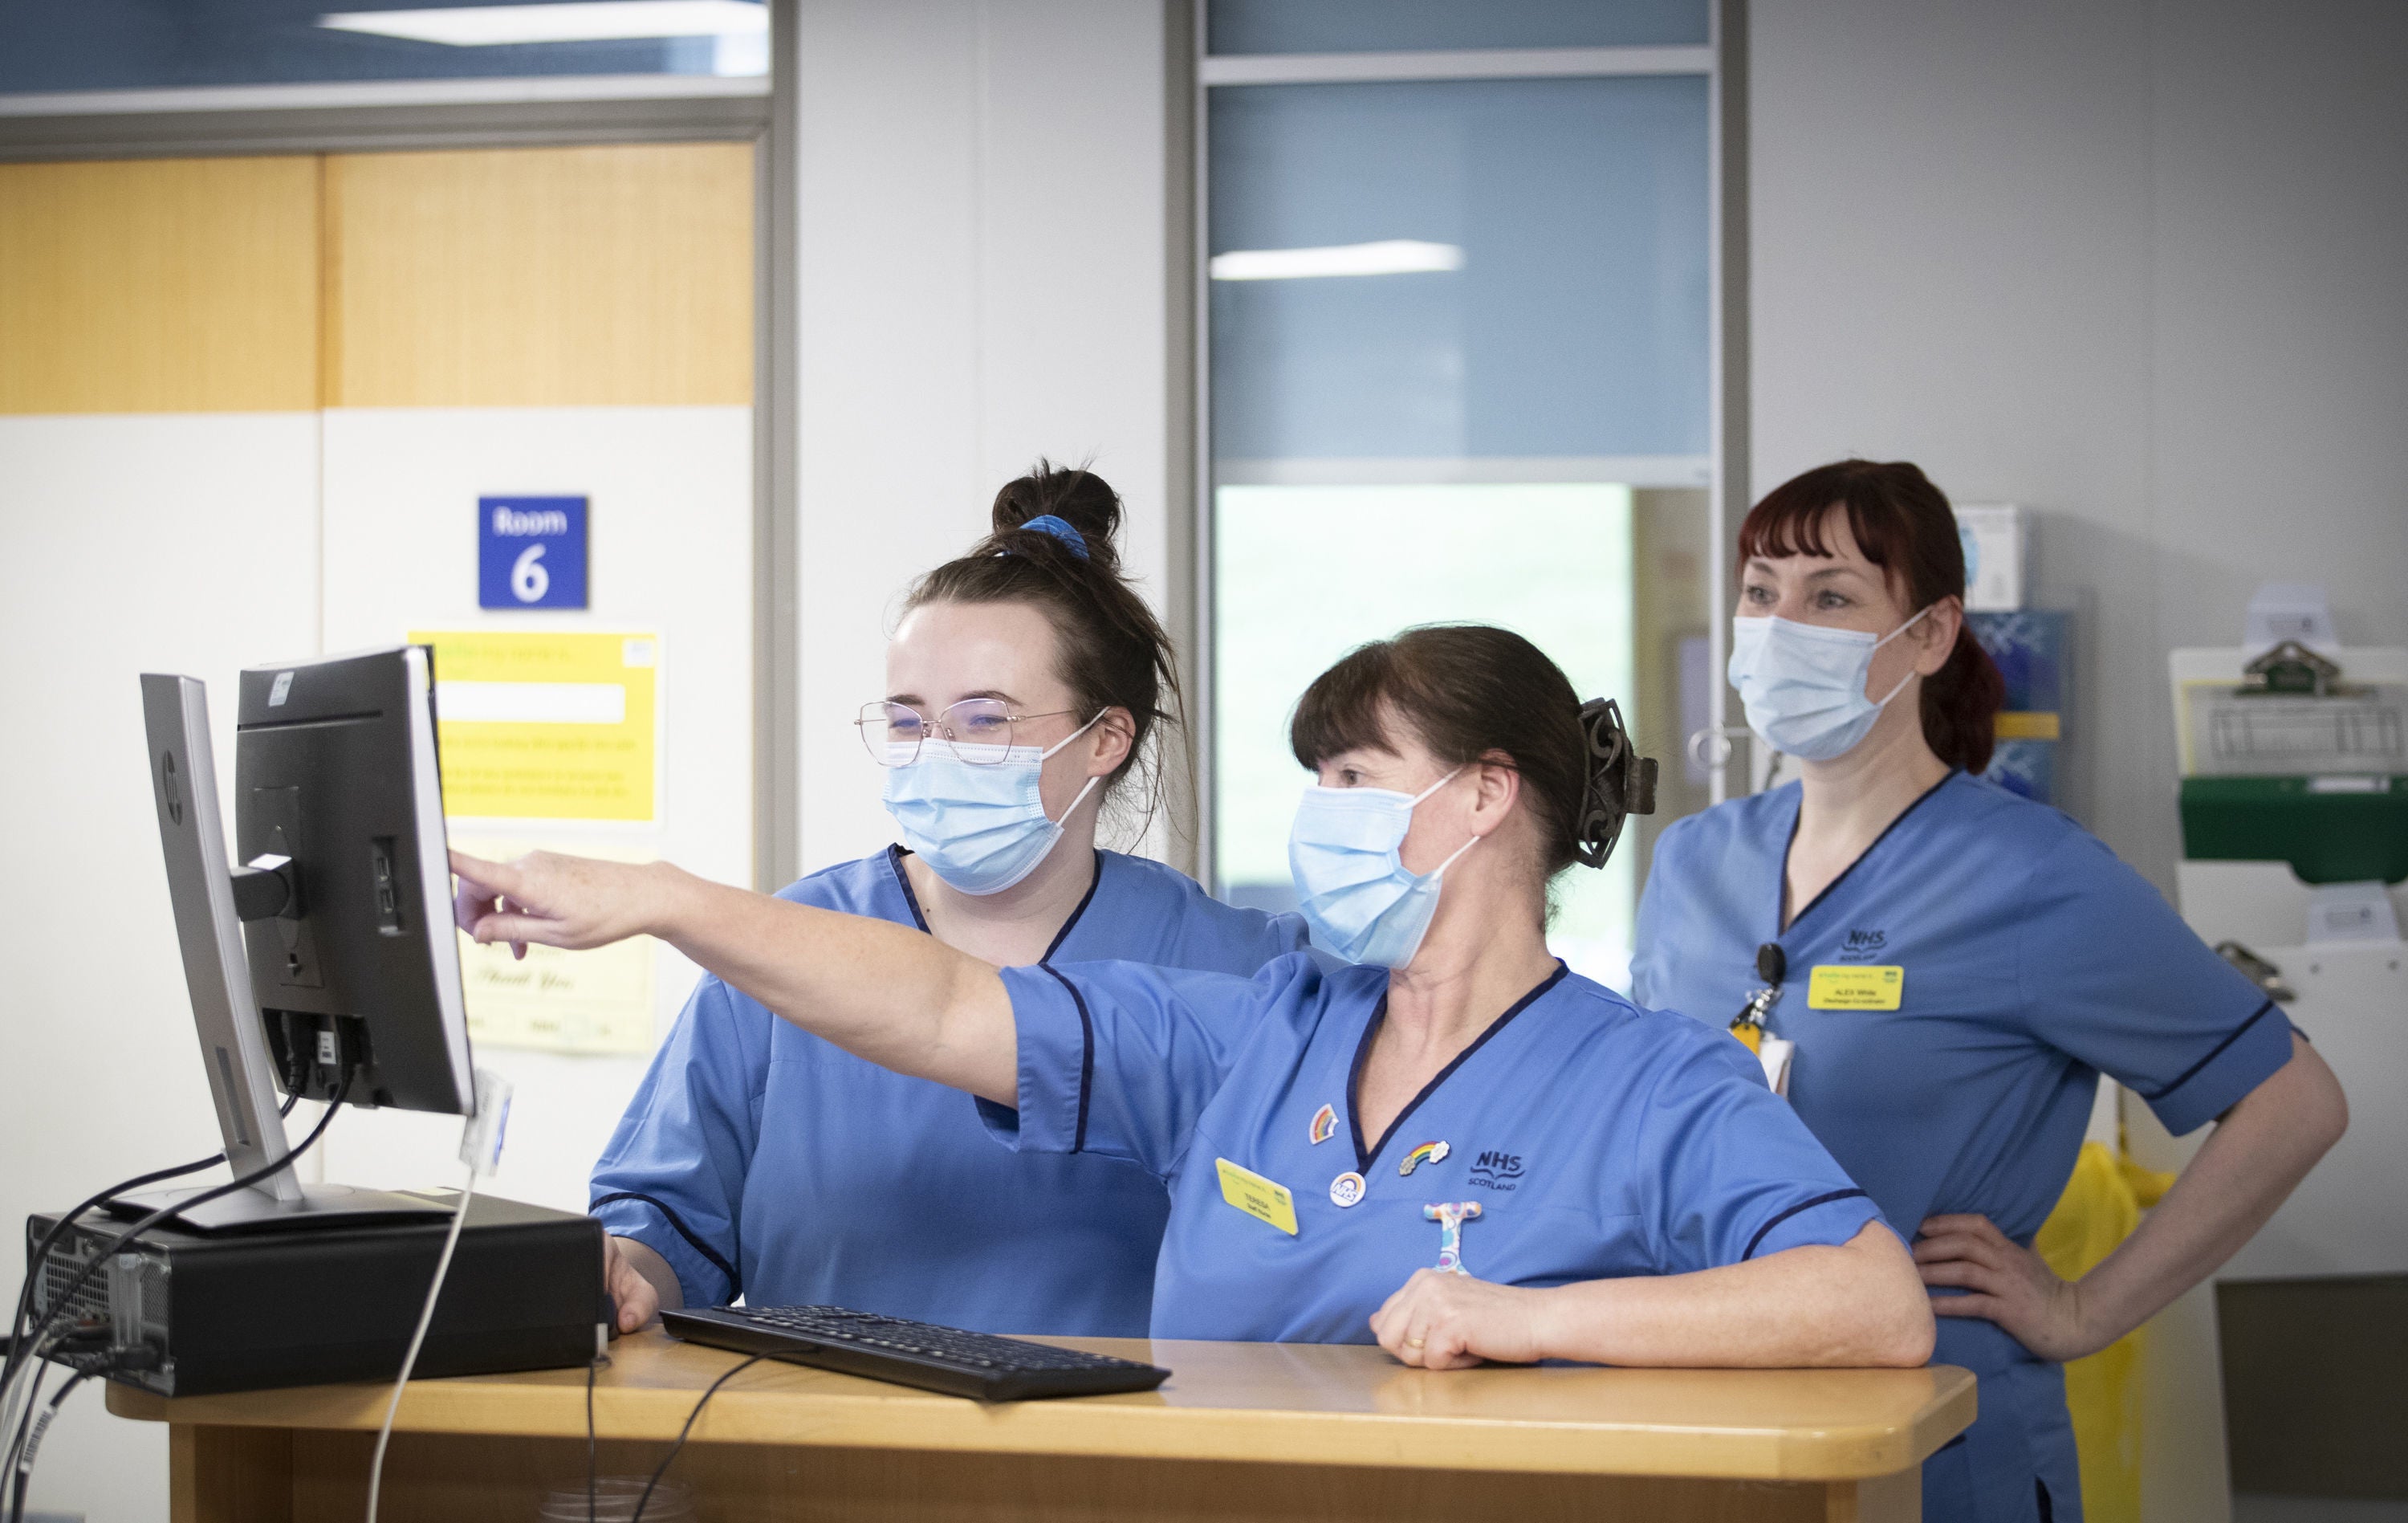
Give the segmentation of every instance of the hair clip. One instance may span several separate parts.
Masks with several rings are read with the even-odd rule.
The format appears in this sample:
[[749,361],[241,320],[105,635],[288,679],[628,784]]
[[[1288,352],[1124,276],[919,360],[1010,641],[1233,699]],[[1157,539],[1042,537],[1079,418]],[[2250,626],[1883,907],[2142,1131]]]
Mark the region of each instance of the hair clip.
[[1612,855],[1628,814],[1653,814],[1657,769],[1656,759],[1637,756],[1615,700],[1598,698],[1584,703],[1577,716],[1586,747],[1587,775],[1584,799],[1574,833],[1573,860],[1590,868],[1601,868]]

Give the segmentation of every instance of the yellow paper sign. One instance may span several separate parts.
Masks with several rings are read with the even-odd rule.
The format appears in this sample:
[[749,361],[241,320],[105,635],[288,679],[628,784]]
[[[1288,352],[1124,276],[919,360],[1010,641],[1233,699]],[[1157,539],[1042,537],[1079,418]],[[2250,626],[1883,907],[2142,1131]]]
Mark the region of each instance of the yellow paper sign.
[[1901,1007],[1903,967],[1893,965],[1824,965],[1812,968],[1808,1005],[1813,1010],[1842,1010],[1895,1011]]
[[1235,1208],[1292,1236],[1298,1232],[1292,1194],[1287,1188],[1223,1158],[1215,1159],[1224,1200]]
[[[472,1042],[483,1045],[580,1054],[650,1054],[653,1044],[657,942],[641,936],[581,953],[531,944],[523,960],[514,957],[508,944],[480,945],[463,933],[459,940],[466,1012]],[[532,841],[452,836],[450,844],[462,852],[489,860],[509,861],[537,847]],[[652,854],[611,842],[579,841],[573,844],[550,843],[550,849],[624,861],[651,860]]]
[[660,642],[655,635],[586,632],[415,631],[409,640],[433,645],[441,781],[447,816],[650,821],[655,819],[655,707]]

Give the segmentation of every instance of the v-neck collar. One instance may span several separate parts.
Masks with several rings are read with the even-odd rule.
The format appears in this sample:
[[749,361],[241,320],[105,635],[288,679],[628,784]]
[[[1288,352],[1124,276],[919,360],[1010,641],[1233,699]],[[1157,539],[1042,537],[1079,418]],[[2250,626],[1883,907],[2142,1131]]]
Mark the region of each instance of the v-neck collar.
[[1523,1012],[1569,975],[1569,967],[1558,958],[1554,971],[1500,1014],[1469,1045],[1433,1076],[1398,1114],[1373,1147],[1365,1149],[1357,1103],[1360,1078],[1376,1033],[1384,1023],[1388,996],[1383,992],[1365,1026],[1348,1074],[1345,1091],[1350,1135],[1355,1152],[1357,1171],[1369,1176],[1371,1165],[1403,1124],[1454,1072]]
[[[1038,965],[1049,964],[1074,928],[1079,925],[1096,894],[1106,867],[1104,853],[1099,849],[1094,853],[1095,859],[1089,887],[1039,959]],[[903,864],[908,852],[898,843],[892,843],[887,850],[888,865],[916,927],[924,933],[933,934]]]
[[1773,942],[1781,942],[1842,885],[1862,862],[1870,856],[1900,824],[1961,774],[1954,768],[1898,813],[1865,848],[1784,926],[1780,919],[1780,907],[1786,895],[1786,868],[1802,812],[1802,784],[1778,861],[1774,883]]

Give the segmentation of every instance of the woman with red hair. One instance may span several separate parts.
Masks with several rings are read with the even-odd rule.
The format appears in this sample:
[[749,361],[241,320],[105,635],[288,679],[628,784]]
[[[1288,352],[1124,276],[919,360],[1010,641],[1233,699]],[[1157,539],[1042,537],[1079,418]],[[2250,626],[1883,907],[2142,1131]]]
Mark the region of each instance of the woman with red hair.
[[[1759,501],[1739,530],[1739,598],[1728,672],[1756,736],[1797,763],[1799,780],[1677,822],[1659,839],[1639,915],[1634,998],[1730,1027],[1763,1056],[1768,1076],[1913,1247],[1940,1323],[1936,1360],[1971,1368],[1980,1379],[1980,1420],[1924,1465],[1927,1523],[2064,1523],[2080,1517],[2078,1470],[2060,1364],[2112,1343],[2214,1270],[2259,1228],[2346,1127],[2346,1104],[2332,1073],[2264,995],[2197,939],[2153,887],[2071,818],[1983,780],[2003,691],[1999,674],[1963,623],[1963,553],[1948,501],[1914,464],[1847,460],[1800,474]],[[2102,1071],[2136,1091],[2175,1134],[2218,1123],[2177,1185],[2123,1247],[2077,1282],[2059,1279],[2029,1246],[2071,1173]]]

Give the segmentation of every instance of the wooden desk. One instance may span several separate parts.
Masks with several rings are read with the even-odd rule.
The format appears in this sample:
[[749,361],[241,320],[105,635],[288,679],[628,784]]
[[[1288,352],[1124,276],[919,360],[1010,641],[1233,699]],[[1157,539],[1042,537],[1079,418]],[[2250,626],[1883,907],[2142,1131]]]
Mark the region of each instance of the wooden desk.
[[[1610,1519],[1902,1523],[1919,1517],[1919,1463],[1973,1419],[1974,1379],[1962,1370],[1775,1372],[1488,1369],[1436,1373],[1399,1367],[1374,1347],[1059,1340],[1168,1365],[1176,1373],[1154,1393],[990,1406],[773,1361],[746,1370],[713,1397],[671,1473],[694,1487],[705,1523],[877,1519],[1197,1523]],[[112,1384],[108,1405],[118,1415],[172,1424],[174,1523],[353,1523],[364,1508],[366,1466],[390,1387],[345,1386],[170,1400]],[[585,1474],[584,1372],[569,1370],[414,1383],[404,1398],[387,1465],[382,1516],[392,1523],[532,1523],[542,1492]],[[653,1333],[619,1340],[595,1388],[603,1473],[641,1473],[658,1461],[703,1388],[738,1358]]]

